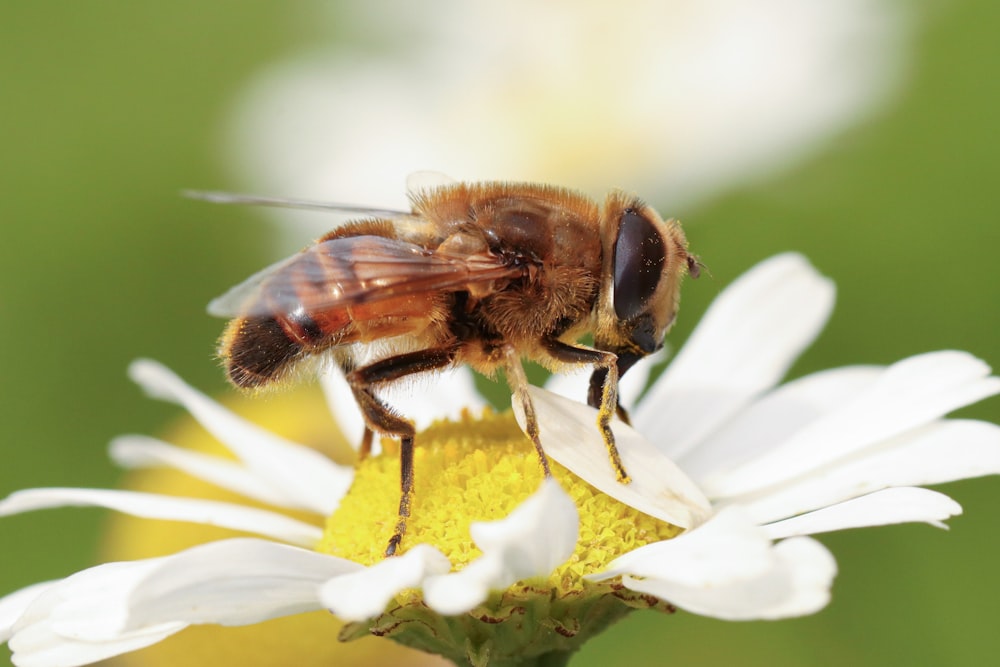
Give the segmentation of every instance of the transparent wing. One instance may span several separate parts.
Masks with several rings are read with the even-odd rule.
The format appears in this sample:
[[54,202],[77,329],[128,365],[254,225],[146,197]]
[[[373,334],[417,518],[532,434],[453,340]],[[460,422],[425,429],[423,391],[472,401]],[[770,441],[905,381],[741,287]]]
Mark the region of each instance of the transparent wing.
[[255,273],[245,280],[209,302],[207,309],[208,314],[218,317],[233,317],[243,314],[252,314],[242,310],[243,304],[248,304],[256,299],[262,288],[262,284],[291,265],[298,259],[299,255],[294,255],[273,264]]
[[206,191],[186,190],[181,193],[188,198],[223,204],[256,205],[283,208],[288,208],[357,214],[375,217],[395,217],[408,215],[409,211],[389,209],[359,205],[324,202],[313,200],[252,195],[214,191]]
[[[216,191],[185,190],[181,193],[186,197],[221,204],[251,205],[345,213],[390,218],[408,215],[410,211],[384,208],[362,205],[327,202],[315,200],[254,195]],[[408,193],[414,194],[454,184],[456,180],[443,173],[429,170],[414,172],[408,176],[406,184]]]
[[317,243],[298,254],[262,270],[211,302],[207,310],[212,315],[226,317],[291,313],[304,309],[311,312],[375,303],[404,296],[441,291],[456,291],[523,276],[526,269],[520,266],[508,266],[493,254],[460,255],[430,250],[410,242],[374,236],[341,237]]

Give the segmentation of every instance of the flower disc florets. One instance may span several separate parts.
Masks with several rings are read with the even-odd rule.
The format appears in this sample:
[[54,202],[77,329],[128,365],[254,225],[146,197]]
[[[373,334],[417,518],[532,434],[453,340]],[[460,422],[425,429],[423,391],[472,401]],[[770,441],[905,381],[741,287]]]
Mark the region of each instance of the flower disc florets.
[[[550,574],[516,584],[497,593],[465,615],[438,618],[424,606],[422,591],[413,589],[402,592],[379,619],[350,628],[347,635],[404,633],[416,630],[419,646],[492,635],[491,646],[503,646],[503,650],[567,650],[590,636],[593,624],[604,626],[636,607],[667,606],[658,600],[624,589],[617,580],[593,582],[583,576],[604,570],[613,559],[643,545],[668,539],[682,532],[679,528],[649,516],[605,495],[552,461],[553,475],[575,503],[580,518],[579,537],[572,555]],[[510,413],[497,414],[488,409],[478,418],[466,413],[456,422],[437,422],[416,438],[414,496],[403,552],[417,544],[431,544],[451,561],[453,570],[461,570],[483,554],[470,539],[471,524],[505,519],[540,487],[544,478],[535,452]],[[385,440],[383,455],[370,457],[358,465],[353,487],[330,518],[318,550],[368,565],[380,563],[396,524],[400,482],[398,446]],[[517,635],[497,643],[498,628],[492,627],[487,634],[475,629],[476,624],[510,625],[501,635]],[[454,645],[447,655],[460,648],[466,660],[478,651]],[[413,645],[408,637],[393,637]],[[545,540],[545,534],[530,539]]]

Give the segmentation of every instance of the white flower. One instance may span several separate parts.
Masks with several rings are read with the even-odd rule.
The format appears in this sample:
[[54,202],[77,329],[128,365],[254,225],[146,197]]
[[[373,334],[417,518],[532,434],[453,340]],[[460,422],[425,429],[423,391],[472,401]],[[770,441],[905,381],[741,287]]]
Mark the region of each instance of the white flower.
[[793,0],[705,0],[696,3],[635,0],[620,3],[515,1],[495,4],[437,0],[414,7],[376,3],[351,16],[318,17],[315,26],[355,21],[350,33],[384,35],[389,47],[378,52],[342,42],[329,49],[310,48],[269,66],[254,77],[236,102],[227,146],[231,165],[244,186],[263,193],[406,206],[402,185],[408,173],[432,168],[467,180],[504,179],[562,183],[600,197],[611,187],[624,187],[679,208],[796,162],[888,100],[902,79],[911,24],[902,6],[885,0],[842,0],[804,3]]
[[[625,587],[700,614],[732,619],[779,618],[815,612],[827,603],[836,566],[827,549],[805,535],[844,528],[909,521],[940,522],[961,510],[942,494],[913,486],[1000,472],[1000,428],[983,422],[941,419],[947,412],[1000,391],[1000,382],[983,363],[957,351],[912,357],[888,368],[856,367],[815,374],[773,389],[794,358],[816,335],[830,311],[833,287],[797,255],[782,255],[759,265],[721,295],[682,351],[634,411],[634,424],[649,440],[622,424],[614,425],[624,463],[635,479],[628,487],[615,483],[604,450],[591,408],[540,389],[532,393],[542,424],[542,440],[551,456],[605,493],[688,530],[673,539],[650,543],[622,555],[600,571],[585,572],[588,582],[619,580]],[[454,573],[449,558],[433,546],[413,543],[402,556],[365,565],[313,551],[322,536],[319,521],[337,508],[355,473],[300,445],[283,440],[229,412],[156,363],[142,360],[131,367],[132,377],[156,397],[180,403],[237,456],[236,462],[191,452],[146,437],[128,436],[114,441],[111,455],[125,466],[168,465],[275,507],[274,512],[228,503],[95,489],[37,489],[18,492],[0,503],[0,515],[63,505],[97,505],[145,517],[199,522],[253,532],[263,537],[220,540],[158,558],[97,566],[62,580],[32,586],[0,600],[0,640],[9,641],[19,667],[77,666],[153,644],[193,624],[243,625],[314,609],[329,608],[343,618],[359,621],[377,616],[406,589],[423,588],[422,603],[442,615],[462,614],[515,582],[547,576],[573,553],[578,541],[578,510],[552,479],[503,520],[472,525],[469,533],[482,554]],[[285,516],[280,510],[305,510],[317,516],[316,525]],[[340,412],[353,403],[335,400],[342,386],[330,379],[331,404]]]
[[[947,413],[1000,392],[1000,378],[990,376],[989,366],[965,352],[945,351],[915,356],[885,368],[872,366],[844,367],[814,374],[774,388],[797,356],[818,335],[832,308],[834,289],[800,256],[786,253],[761,263],[720,294],[675,359],[633,411],[633,425],[689,476],[711,501],[715,518],[675,539],[644,547],[618,559],[601,577],[622,575],[626,586],[661,597],[691,611],[726,618],[768,618],[809,613],[824,606],[835,563],[821,546],[800,536],[844,529],[916,521],[943,527],[942,521],[961,512],[960,505],[940,492],[914,487],[1000,472],[1000,427],[986,422],[941,419]],[[595,452],[604,445],[592,431],[595,416],[591,409],[542,390],[531,392],[543,427],[542,441],[588,439]],[[556,449],[551,456],[575,471],[572,462]],[[556,378],[554,390],[569,392],[568,384]],[[600,485],[603,492],[619,497],[614,485]],[[766,548],[771,540],[792,538]],[[616,433],[631,430],[620,424]]]
[[[99,506],[145,518],[195,522],[258,534],[267,539],[239,538],[208,543],[160,558],[97,566],[61,580],[30,587],[0,599],[0,641],[8,641],[18,667],[83,665],[156,643],[192,624],[247,625],[280,616],[327,608],[346,620],[362,620],[381,614],[387,602],[405,588],[427,586],[426,603],[442,613],[462,613],[483,601],[491,590],[505,587],[517,580],[548,574],[571,554],[576,542],[577,513],[556,482],[549,482],[505,520],[472,525],[472,538],[484,554],[463,571],[448,575],[452,563],[434,547],[417,545],[398,558],[388,559],[369,567],[314,551],[323,529],[279,513],[230,503],[119,490],[44,488],[16,492],[0,503],[0,516],[59,506]],[[145,360],[133,363],[129,374],[153,396],[181,404],[237,457],[237,462],[185,450],[145,436],[124,436],[112,442],[111,457],[126,467],[168,465],[279,509],[314,512],[318,524],[333,511],[352,481],[353,469],[337,465],[315,451],[276,436],[235,415],[187,385],[162,365]],[[523,535],[541,533],[559,538],[539,544],[524,542]]]

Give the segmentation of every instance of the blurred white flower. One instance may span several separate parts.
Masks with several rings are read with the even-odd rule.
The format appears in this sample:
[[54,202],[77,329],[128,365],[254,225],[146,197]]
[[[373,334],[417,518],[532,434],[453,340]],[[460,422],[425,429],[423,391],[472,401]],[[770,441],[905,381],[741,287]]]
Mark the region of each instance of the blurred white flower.
[[758,0],[710,0],[694,3],[635,0],[616,3],[519,0],[498,4],[438,0],[413,6],[368,2],[356,15],[327,14],[313,21],[381,41],[381,50],[348,42],[293,54],[256,74],[235,104],[226,152],[241,187],[267,194],[405,207],[403,183],[408,172],[436,169],[466,180],[497,179],[559,183],[597,196],[616,186],[671,205],[674,212],[696,200],[760,177],[802,158],[889,99],[901,82],[911,21],[900,4],[886,0]]

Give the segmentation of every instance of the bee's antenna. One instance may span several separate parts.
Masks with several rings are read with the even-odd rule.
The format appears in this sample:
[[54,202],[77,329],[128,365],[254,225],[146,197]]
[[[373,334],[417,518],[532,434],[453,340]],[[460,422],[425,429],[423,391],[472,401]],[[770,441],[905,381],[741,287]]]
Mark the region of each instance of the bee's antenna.
[[712,277],[711,271],[708,268],[700,259],[700,258],[694,255],[688,254],[687,258],[688,272],[691,278],[695,279],[699,278],[703,270],[708,273],[709,277]]

